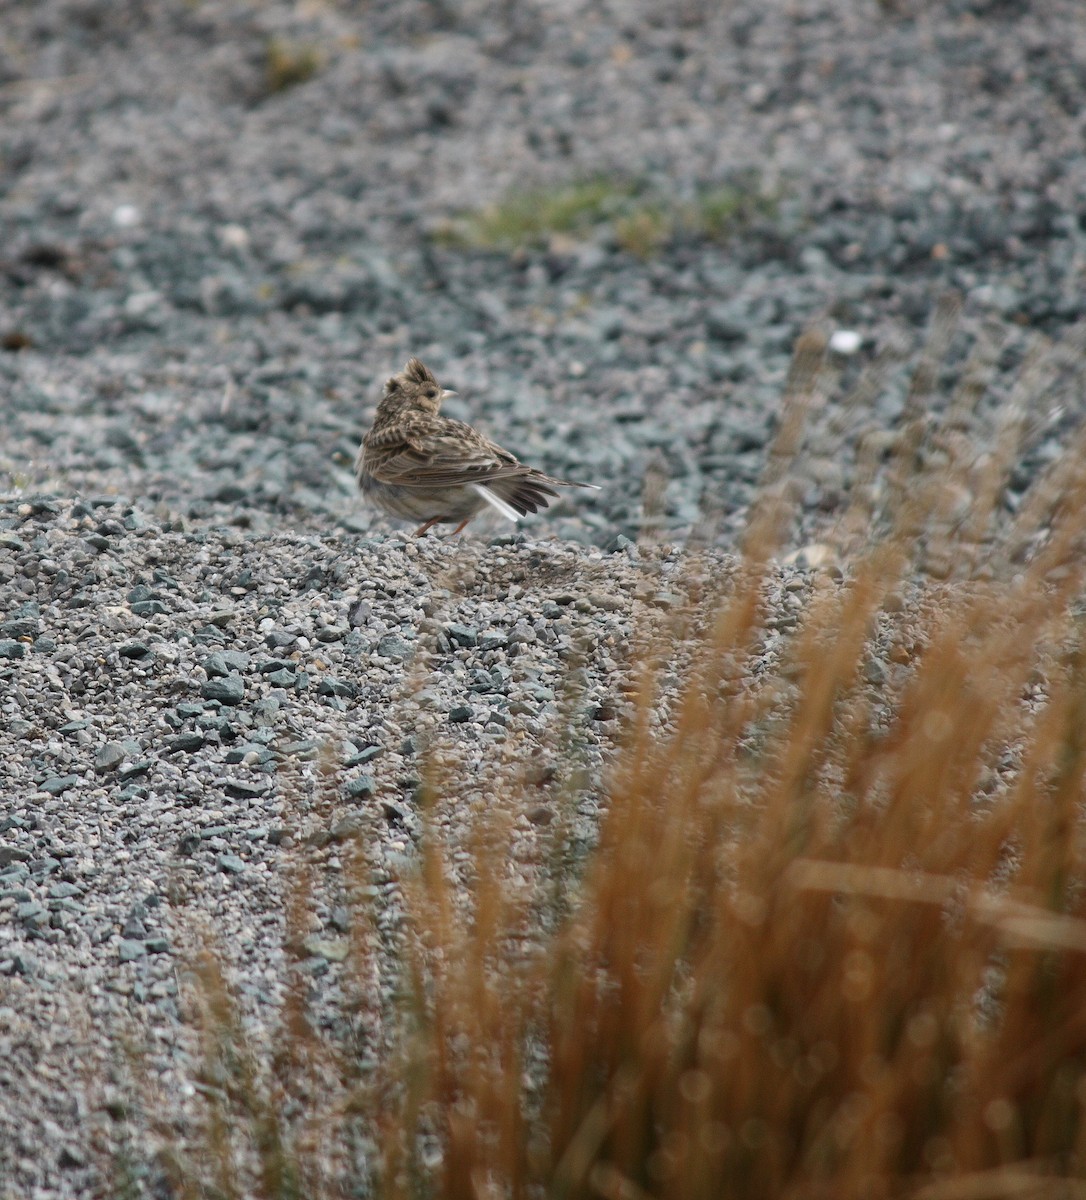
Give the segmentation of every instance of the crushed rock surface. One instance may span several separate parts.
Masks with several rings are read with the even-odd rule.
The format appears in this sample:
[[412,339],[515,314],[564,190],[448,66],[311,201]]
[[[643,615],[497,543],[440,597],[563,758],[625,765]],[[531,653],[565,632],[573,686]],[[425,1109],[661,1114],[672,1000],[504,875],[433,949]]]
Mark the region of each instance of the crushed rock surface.
[[[253,1029],[271,1025],[283,978],[284,878],[296,849],[315,855],[318,881],[305,960],[320,1021],[334,1023],[344,1001],[352,847],[364,842],[379,932],[373,1022],[395,982],[403,877],[417,857],[425,784],[435,787],[433,816],[459,870],[476,815],[499,809],[514,829],[513,870],[536,870],[556,820],[590,847],[641,641],[687,606],[693,576],[726,587],[748,507],[767,464],[796,337],[814,326],[833,346],[794,471],[795,547],[820,540],[865,480],[861,451],[896,433],[931,312],[947,288],[962,295],[960,322],[932,376],[933,419],[960,387],[955,443],[982,459],[1009,396],[1020,406],[1024,437],[1000,512],[1006,518],[1082,424],[1080,299],[1086,260],[1086,27],[1078,0],[624,2],[321,4],[46,0],[0,6],[0,1046],[0,1197],[98,1197],[124,1096],[116,1035],[132,1035],[166,1093],[188,1104],[197,1048],[186,1017],[185,962],[205,937],[222,947]],[[449,408],[548,473],[602,484],[599,495],[568,497],[515,535],[483,525],[461,544],[406,538],[359,505],[350,464],[386,376],[417,353],[460,395]],[[513,189],[556,187],[600,175],[634,184],[647,205],[681,214],[714,189],[744,198],[747,215],[718,238],[683,228],[643,257],[624,247],[612,221],[516,251],[457,245],[448,232]],[[762,671],[802,616],[810,575],[785,565],[770,574]],[[285,88],[269,81],[274,46],[313,62],[312,74]],[[875,646],[867,668],[875,691],[894,668]],[[1046,366],[1017,394],[1014,383],[1047,346]],[[671,551],[695,529],[704,550]]]

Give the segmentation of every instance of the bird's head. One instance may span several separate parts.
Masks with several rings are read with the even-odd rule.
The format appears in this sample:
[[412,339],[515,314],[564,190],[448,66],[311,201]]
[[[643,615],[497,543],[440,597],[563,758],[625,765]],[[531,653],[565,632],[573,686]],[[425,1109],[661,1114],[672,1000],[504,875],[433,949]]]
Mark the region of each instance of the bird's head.
[[436,414],[444,398],[457,393],[439,386],[432,372],[417,358],[412,357],[401,371],[387,380],[379,407],[387,412],[414,409]]

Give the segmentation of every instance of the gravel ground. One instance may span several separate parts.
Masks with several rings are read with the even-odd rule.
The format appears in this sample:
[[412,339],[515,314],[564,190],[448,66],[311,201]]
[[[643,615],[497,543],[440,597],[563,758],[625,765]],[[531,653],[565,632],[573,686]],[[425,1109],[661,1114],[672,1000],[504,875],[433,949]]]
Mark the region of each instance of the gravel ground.
[[[277,992],[282,854],[305,830],[322,832],[322,906],[313,915],[316,1002],[335,1011],[342,914],[340,843],[357,820],[376,831],[374,878],[395,925],[395,877],[419,835],[415,795],[426,745],[451,774],[442,827],[455,845],[475,809],[504,802],[496,779],[507,763],[546,765],[516,827],[526,863],[549,819],[570,728],[587,772],[578,835],[591,840],[599,778],[619,726],[631,634],[682,602],[683,556],[665,546],[630,546],[646,529],[667,544],[701,526],[712,571],[725,576],[776,425],[792,347],[803,329],[860,335],[835,341],[798,466],[796,546],[825,535],[855,490],[858,448],[895,430],[926,325],[947,288],[962,294],[961,324],[936,371],[933,412],[973,370],[987,381],[964,430],[979,455],[1029,353],[1048,340],[1065,349],[1044,382],[1021,393],[1028,433],[1005,503],[1006,513],[1082,422],[1086,391],[1074,385],[1086,256],[1086,29],[1079,0],[803,0],[799,2],[396,0],[365,5],[87,0],[0,4],[0,654],[0,1196],[98,1196],[95,1131],[108,1108],[106,1026],[127,1022],[145,1037],[164,1080],[184,1078],[192,1048],[176,995],[181,946],[206,923],[225,947],[255,1020]],[[358,504],[349,464],[386,376],[416,352],[461,396],[451,409],[548,472],[601,483],[598,496],[573,495],[515,535],[485,527],[462,545],[406,540]],[[683,230],[643,258],[621,248],[613,224],[516,252],[450,245],[448,224],[520,187],[554,187],[596,175],[635,182],[661,206],[690,205],[702,189],[727,186],[751,198],[753,215],[721,241]],[[315,71],[292,87],[269,85],[269,45],[313,51]],[[804,579],[781,567],[770,595],[769,629],[794,625]],[[644,516],[645,477],[661,481],[659,502]],[[882,382],[867,389],[862,372],[879,363]]]

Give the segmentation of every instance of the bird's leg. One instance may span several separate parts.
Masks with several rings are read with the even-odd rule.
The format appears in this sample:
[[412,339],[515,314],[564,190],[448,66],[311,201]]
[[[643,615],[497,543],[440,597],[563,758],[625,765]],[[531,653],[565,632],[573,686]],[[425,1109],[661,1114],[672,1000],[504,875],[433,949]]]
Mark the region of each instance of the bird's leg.
[[416,530],[414,536],[419,538],[429,531],[429,529],[440,522],[441,517],[431,519],[426,522]]
[[471,515],[462,521],[452,533],[450,536],[456,536],[461,533],[472,518]]

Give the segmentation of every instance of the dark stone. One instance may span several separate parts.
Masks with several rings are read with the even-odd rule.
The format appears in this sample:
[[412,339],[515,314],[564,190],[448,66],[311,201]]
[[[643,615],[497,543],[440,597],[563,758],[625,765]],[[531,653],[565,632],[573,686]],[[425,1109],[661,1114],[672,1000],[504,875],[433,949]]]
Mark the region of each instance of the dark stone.
[[199,749],[203,746],[205,739],[202,733],[195,731],[183,733],[166,741],[166,753],[191,752]]
[[238,675],[231,675],[226,677],[209,679],[202,685],[201,693],[206,699],[215,700],[227,705],[237,705],[244,699],[245,691],[244,681]]
[[462,647],[477,647],[479,639],[477,629],[457,624],[452,624],[446,627],[445,632],[451,642]]
[[165,605],[157,599],[134,602],[130,606],[133,613],[140,616],[147,616],[164,614],[168,611]]
[[227,677],[233,672],[240,672],[246,670],[249,664],[249,656],[243,652],[226,650],[214,652],[205,659],[202,666],[209,677]]
[[40,785],[41,789],[52,795],[58,795],[69,789],[78,785],[80,781],[80,777],[73,774],[62,777],[52,777],[47,779]]
[[269,784],[265,782],[251,783],[243,780],[221,779],[216,781],[227,795],[234,798],[256,798],[266,793],[269,789]]

